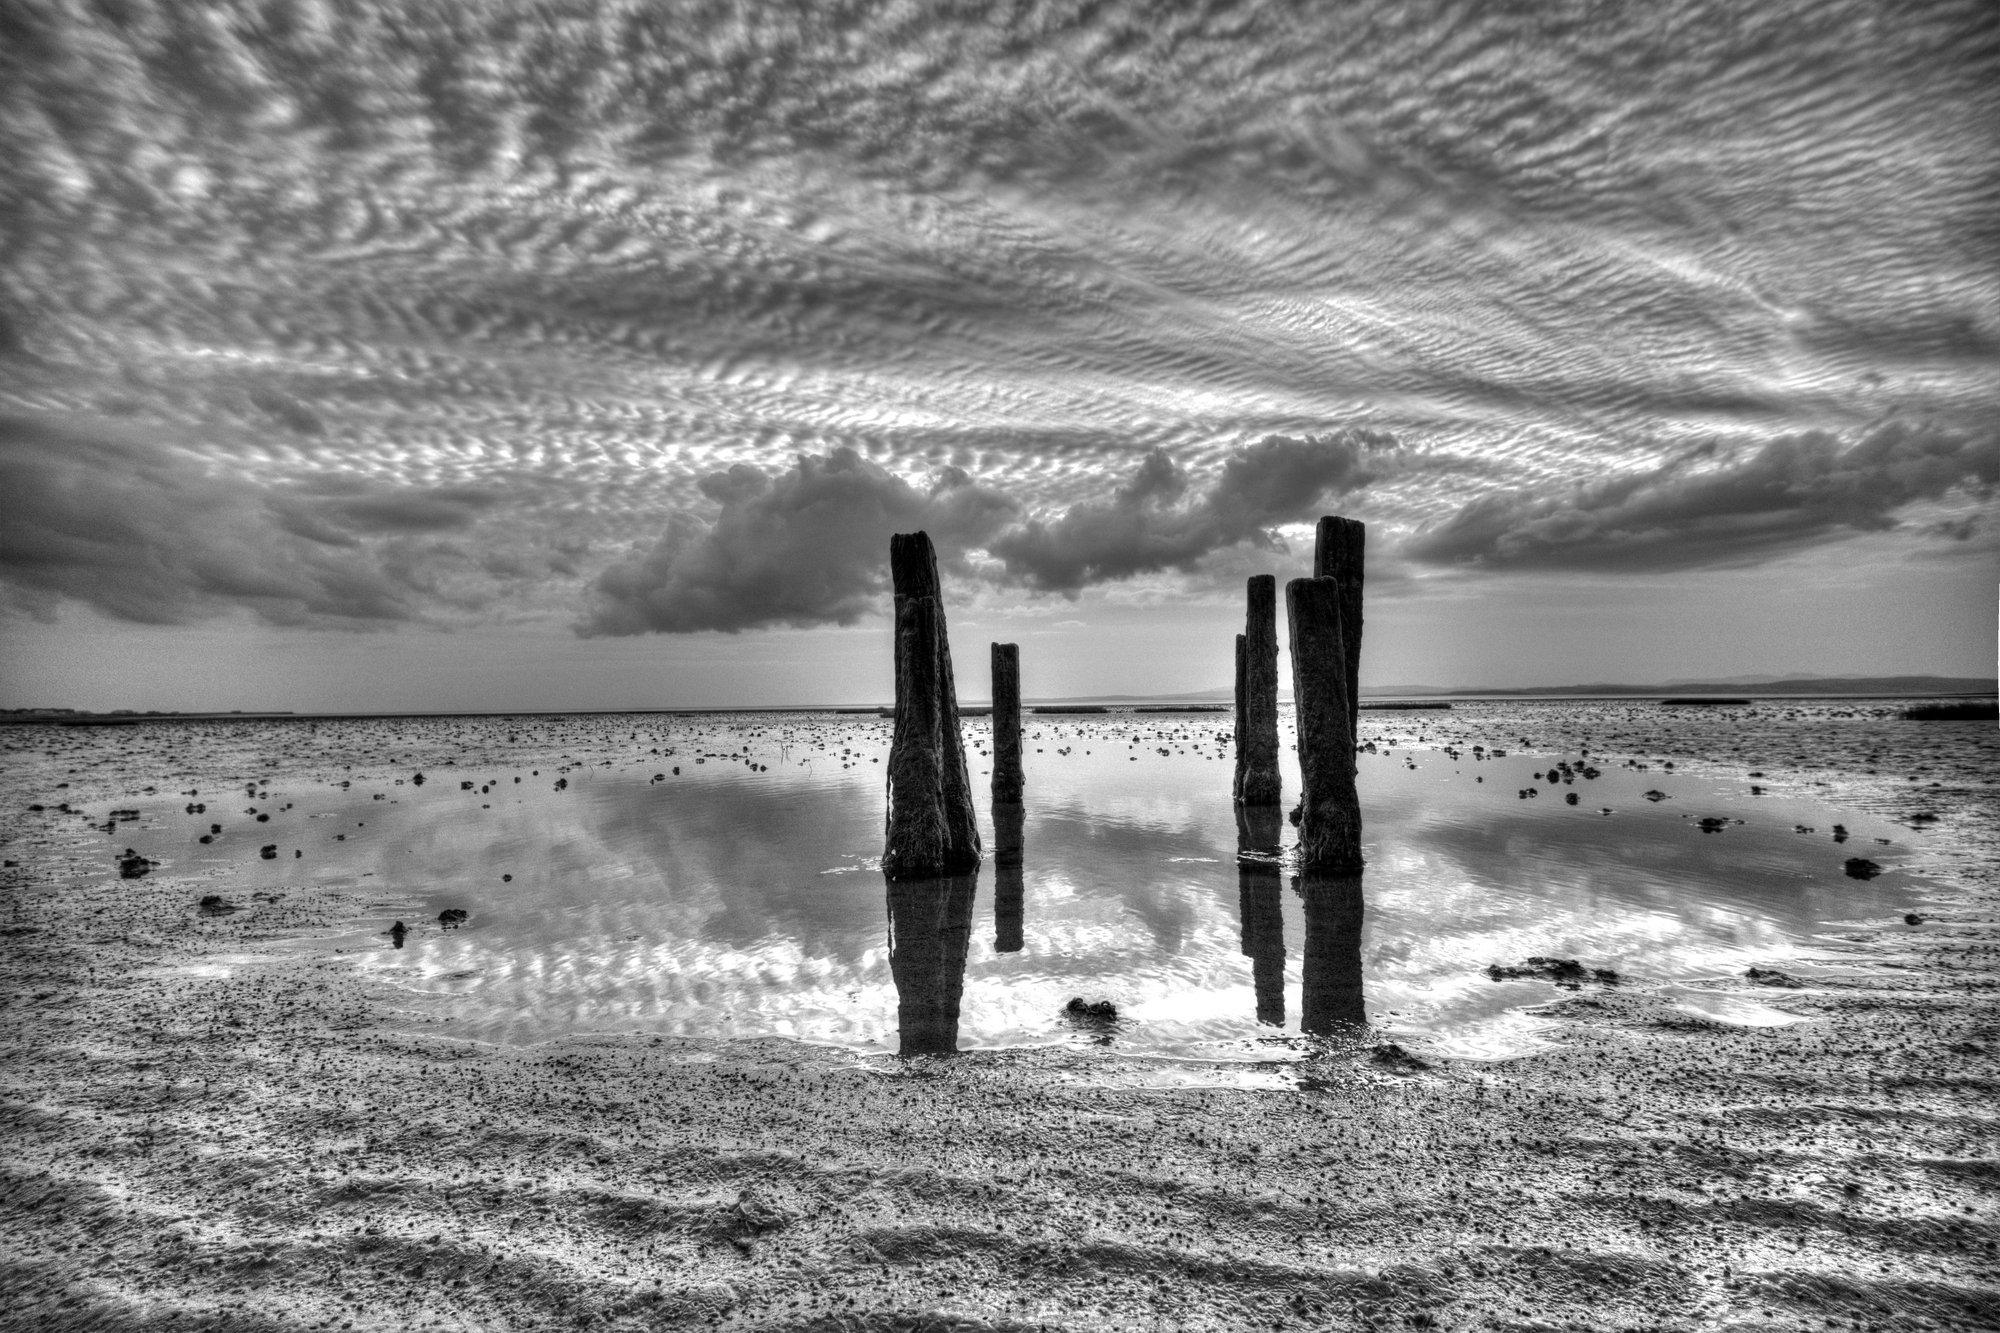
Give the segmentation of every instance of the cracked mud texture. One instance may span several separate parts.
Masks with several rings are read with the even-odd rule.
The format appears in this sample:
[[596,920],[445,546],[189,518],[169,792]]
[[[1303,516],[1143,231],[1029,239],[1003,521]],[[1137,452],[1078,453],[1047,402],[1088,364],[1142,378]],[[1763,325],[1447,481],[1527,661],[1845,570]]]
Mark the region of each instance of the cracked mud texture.
[[[200,881],[161,872],[122,880],[94,830],[55,808],[265,772],[382,763],[380,731],[266,723],[257,762],[206,756],[182,728],[4,729],[5,887],[0,913],[0,1323],[9,1328],[1186,1329],[1938,1329],[2000,1326],[1996,851],[2000,798],[1990,724],[1904,723],[1883,709],[1767,705],[1697,718],[1623,705],[1458,710],[1412,726],[1525,754],[1566,752],[1585,733],[1597,761],[1627,756],[1758,773],[1774,790],[1828,783],[1852,807],[1930,815],[1920,835],[1928,873],[1947,886],[1913,927],[1894,917],[1848,932],[1842,964],[1777,998],[1808,1023],[1741,1028],[1691,1014],[1635,985],[1550,991],[1558,1049],[1498,1062],[1374,1060],[1368,1045],[1328,1044],[1295,1091],[1153,1087],[1114,1053],[1052,1049],[896,1061],[783,1042],[597,1036],[514,1048],[454,1039],[447,1021],[360,977],[325,945],[376,909],[354,890],[298,885],[205,916]],[[425,767],[478,743],[463,729],[402,738]]]

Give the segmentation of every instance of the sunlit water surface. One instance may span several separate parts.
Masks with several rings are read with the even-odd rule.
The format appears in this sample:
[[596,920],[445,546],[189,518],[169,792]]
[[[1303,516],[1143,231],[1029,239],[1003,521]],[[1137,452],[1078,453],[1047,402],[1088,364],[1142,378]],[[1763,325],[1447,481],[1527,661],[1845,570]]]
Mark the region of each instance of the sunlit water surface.
[[[1712,985],[1758,964],[1811,972],[1829,959],[1819,937],[1845,924],[1901,914],[1920,893],[1894,825],[1803,801],[1756,793],[1746,778],[1689,775],[1602,759],[1597,778],[1548,779],[1558,757],[1583,770],[1584,755],[1450,753],[1413,740],[1445,719],[1388,721],[1405,733],[1359,759],[1369,868],[1360,882],[1302,882],[1292,864],[1293,831],[1277,811],[1241,823],[1232,805],[1226,717],[1116,714],[1030,722],[1027,805],[1000,829],[981,800],[986,861],[973,878],[891,888],[879,871],[887,723],[839,715],[655,721],[651,733],[556,768],[433,766],[427,776],[243,789],[243,803],[209,794],[225,832],[175,858],[175,871],[207,870],[234,894],[311,881],[362,888],[382,911],[344,944],[364,971],[411,992],[413,1012],[463,1035],[520,1042],[582,1031],[785,1037],[865,1051],[972,1049],[1073,1041],[1171,1060],[1273,1061],[1303,1047],[1301,1033],[1351,1032],[1357,1019],[1437,1054],[1490,1058],[1534,1048],[1547,1024],[1533,1008],[1561,994],[1545,979],[1494,981],[1485,969],[1539,955],[1577,959],[1637,984],[1666,984],[1681,1002],[1728,1022],[1786,1022],[1781,993]],[[975,788],[984,789],[986,722],[969,719]],[[1077,999],[1115,1005],[1115,1022],[1068,1013]],[[1858,854],[1886,870],[1864,882],[1843,869]],[[411,927],[400,944],[384,933],[394,917]],[[437,921],[450,908],[468,914],[455,928]]]

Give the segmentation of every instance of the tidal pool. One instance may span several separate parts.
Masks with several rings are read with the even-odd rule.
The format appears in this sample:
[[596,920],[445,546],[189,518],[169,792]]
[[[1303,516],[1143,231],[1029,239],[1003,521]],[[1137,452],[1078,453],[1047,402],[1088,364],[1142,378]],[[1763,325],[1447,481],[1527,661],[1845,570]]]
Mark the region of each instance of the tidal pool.
[[[1784,1022],[1783,991],[1733,996],[1713,985],[1756,964],[1800,973],[1838,962],[1823,938],[1842,924],[1902,914],[1922,892],[1893,824],[1800,799],[1754,794],[1751,781],[1570,754],[1439,748],[1443,719],[1381,715],[1363,727],[1377,751],[1359,756],[1368,866],[1360,880],[1302,881],[1289,864],[1294,831],[1275,809],[1240,818],[1229,798],[1232,762],[1226,714],[1116,714],[1028,719],[1026,806],[981,817],[987,859],[974,877],[891,887],[879,871],[887,722],[838,714],[570,721],[602,735],[558,758],[449,760],[434,736],[403,758],[390,743],[379,771],[337,781],[271,774],[184,811],[180,797],[127,802],[148,826],[175,832],[143,849],[177,873],[207,873],[220,894],[243,896],[305,882],[362,888],[381,915],[341,941],[360,969],[411,993],[413,1016],[468,1036],[522,1043],[580,1031],[768,1037],[908,1053],[1075,1042],[1171,1061],[1277,1062],[1360,1023],[1439,1054],[1492,1058],[1534,1049],[1547,1025],[1533,1010],[1560,994],[1546,979],[1493,980],[1487,967],[1551,955],[1678,990],[1689,1005],[1727,1022]],[[975,787],[984,791],[987,722],[968,719]],[[1854,855],[1885,867],[1870,881],[1844,873]],[[1115,1006],[1116,1019],[1069,1012],[1070,1000]],[[455,726],[498,733],[520,723],[468,719]],[[399,944],[385,931],[395,918],[411,927]]]

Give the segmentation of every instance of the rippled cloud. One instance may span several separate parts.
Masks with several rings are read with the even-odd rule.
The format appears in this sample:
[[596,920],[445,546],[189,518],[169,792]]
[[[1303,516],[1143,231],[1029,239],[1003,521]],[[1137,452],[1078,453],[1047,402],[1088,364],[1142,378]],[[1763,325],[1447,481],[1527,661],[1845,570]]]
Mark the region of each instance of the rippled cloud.
[[[1782,436],[1728,458],[1712,443],[1688,451],[1660,466],[1585,483],[1555,493],[1516,491],[1484,496],[1402,545],[1400,554],[1417,563],[1502,569],[1675,570],[1751,562],[1853,532],[1894,528],[1899,508],[1961,490],[1986,503],[2000,479],[2000,430],[1966,433],[1920,424],[1890,421],[1847,441],[1825,432]],[[1939,534],[1962,541],[1974,528],[1968,517]]]
[[[1989,24],[1970,5],[1916,4],[1885,25],[1868,6],[1682,0],[1594,16],[1404,0],[1373,7],[1055,2],[1005,14],[980,4],[663,5],[647,0],[436,0],[432,3],[122,0],[117,6],[15,6],[0,35],[14,61],[0,111],[10,243],[0,267],[0,411],[82,432],[139,558],[100,548],[50,449],[15,439],[7,464],[42,507],[10,523],[9,596],[47,616],[68,596],[132,619],[178,619],[232,609],[314,627],[533,616],[597,634],[851,622],[881,596],[871,540],[927,525],[964,578],[1033,596],[1148,578],[1198,590],[1325,504],[1364,504],[1387,570],[1401,533],[1430,568],[1650,568],[1681,533],[1692,561],[1751,558],[1893,519],[1936,488],[1898,479],[1932,463],[1845,461],[1870,496],[1841,502],[1811,470],[1896,412],[1972,440],[2000,388],[2000,257],[1986,129],[2000,113]],[[1761,471],[1699,447],[1735,435],[1778,443]],[[1951,514],[1909,540],[1948,543],[1972,520]]]

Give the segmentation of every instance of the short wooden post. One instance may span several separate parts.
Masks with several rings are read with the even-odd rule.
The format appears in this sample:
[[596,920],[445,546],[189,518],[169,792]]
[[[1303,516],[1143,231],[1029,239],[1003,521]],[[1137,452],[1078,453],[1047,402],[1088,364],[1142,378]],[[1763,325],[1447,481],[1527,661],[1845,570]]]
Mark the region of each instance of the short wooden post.
[[1019,650],[1016,644],[993,643],[991,647],[993,764],[990,799],[994,805],[1019,805],[1023,799],[1023,778],[1021,748]]
[[1277,693],[1278,687],[1275,576],[1258,574],[1247,580],[1247,620],[1244,641],[1244,724],[1237,755],[1237,800],[1244,805],[1280,805],[1283,780],[1280,775],[1277,724]]
[[1338,586],[1331,579],[1295,579],[1286,585],[1302,790],[1299,844],[1302,869],[1310,873],[1355,874],[1362,868],[1360,811],[1356,783],[1351,696],[1343,641]]
[[896,716],[887,776],[889,800],[883,870],[892,879],[959,873],[977,867],[981,851],[962,739],[940,587],[933,548],[926,533],[896,534],[891,539],[891,568],[894,585]]

